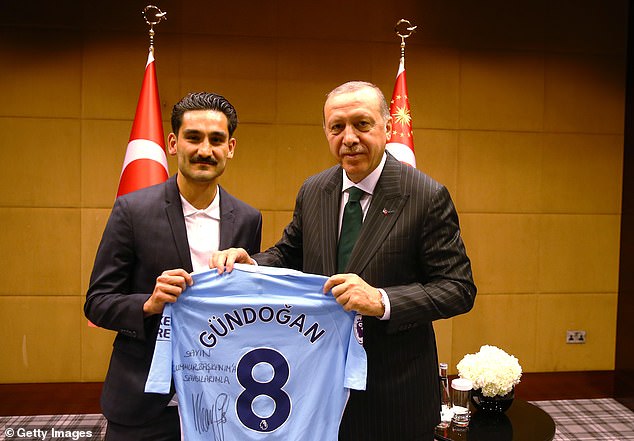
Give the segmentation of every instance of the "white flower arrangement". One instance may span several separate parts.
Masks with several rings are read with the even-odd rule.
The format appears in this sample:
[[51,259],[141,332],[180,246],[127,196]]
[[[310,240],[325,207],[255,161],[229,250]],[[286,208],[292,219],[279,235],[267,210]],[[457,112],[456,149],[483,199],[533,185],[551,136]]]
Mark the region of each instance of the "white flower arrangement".
[[484,396],[491,397],[498,395],[501,396],[505,395],[511,391],[515,385],[519,383],[522,373],[522,369],[516,357],[508,354],[497,346],[483,345],[478,353],[465,355],[461,361],[457,364],[458,373],[461,378],[466,378],[472,381],[474,389],[481,389]]

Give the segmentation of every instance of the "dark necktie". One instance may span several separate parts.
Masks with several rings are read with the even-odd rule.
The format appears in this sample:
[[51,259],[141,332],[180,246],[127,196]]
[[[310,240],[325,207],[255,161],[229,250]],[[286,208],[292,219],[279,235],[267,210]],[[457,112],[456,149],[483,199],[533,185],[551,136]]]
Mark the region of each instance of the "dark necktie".
[[344,208],[342,224],[338,249],[338,272],[342,273],[345,269],[355,243],[359,235],[363,220],[363,212],[359,201],[365,192],[357,187],[350,187],[348,190],[349,198]]

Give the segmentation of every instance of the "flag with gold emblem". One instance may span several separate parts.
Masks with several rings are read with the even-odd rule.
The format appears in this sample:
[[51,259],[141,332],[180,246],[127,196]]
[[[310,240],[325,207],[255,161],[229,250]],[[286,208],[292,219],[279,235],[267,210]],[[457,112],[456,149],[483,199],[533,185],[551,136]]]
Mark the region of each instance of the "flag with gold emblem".
[[389,152],[397,159],[414,167],[416,166],[412,125],[412,120],[407,89],[404,57],[401,57],[395,85],[390,105],[390,112],[392,119],[392,130],[390,139],[386,147]]

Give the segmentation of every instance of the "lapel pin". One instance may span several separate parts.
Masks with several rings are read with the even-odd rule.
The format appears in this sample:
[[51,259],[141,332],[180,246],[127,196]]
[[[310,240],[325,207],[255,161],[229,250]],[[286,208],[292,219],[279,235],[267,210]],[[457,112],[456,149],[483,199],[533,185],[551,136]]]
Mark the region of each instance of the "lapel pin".
[[382,210],[382,214],[386,216],[390,214],[393,214],[394,212],[394,210],[388,210],[385,208]]

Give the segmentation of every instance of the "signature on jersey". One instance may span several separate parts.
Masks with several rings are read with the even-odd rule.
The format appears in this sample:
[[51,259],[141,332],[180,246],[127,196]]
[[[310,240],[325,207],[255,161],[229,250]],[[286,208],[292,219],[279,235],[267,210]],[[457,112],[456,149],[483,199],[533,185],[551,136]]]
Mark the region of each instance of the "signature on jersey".
[[227,394],[223,393],[219,394],[211,408],[204,407],[203,393],[191,394],[194,424],[195,430],[199,433],[205,433],[212,432],[214,441],[224,441],[224,425],[227,421],[226,415],[229,405],[229,399]]

